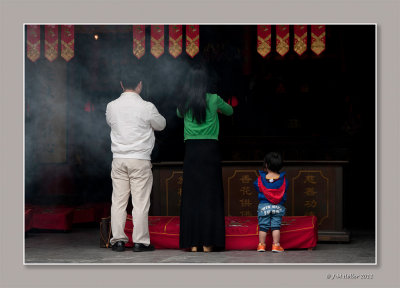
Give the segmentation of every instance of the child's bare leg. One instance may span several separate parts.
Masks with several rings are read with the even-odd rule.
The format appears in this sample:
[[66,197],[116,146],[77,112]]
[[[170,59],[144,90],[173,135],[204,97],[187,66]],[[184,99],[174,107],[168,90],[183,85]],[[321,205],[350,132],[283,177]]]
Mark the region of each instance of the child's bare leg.
[[[275,245],[279,244],[280,240],[280,230],[273,230],[272,232],[273,242]],[[261,238],[261,233],[260,236]]]
[[264,244],[265,244],[266,237],[267,233],[263,231],[259,231],[259,243]]

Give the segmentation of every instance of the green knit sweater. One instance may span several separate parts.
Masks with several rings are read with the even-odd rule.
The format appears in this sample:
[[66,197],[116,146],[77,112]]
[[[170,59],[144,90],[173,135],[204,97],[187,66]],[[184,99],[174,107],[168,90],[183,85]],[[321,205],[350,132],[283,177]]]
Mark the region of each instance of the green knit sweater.
[[[206,96],[207,105],[206,116],[205,122],[198,124],[196,120],[192,118],[192,114],[189,110],[184,116],[184,140],[193,139],[213,139],[218,140],[219,128],[218,111],[223,114],[229,116],[233,114],[233,108],[228,104],[219,96],[217,94],[213,94],[207,93]],[[178,117],[182,118],[182,116],[177,108],[177,113]]]

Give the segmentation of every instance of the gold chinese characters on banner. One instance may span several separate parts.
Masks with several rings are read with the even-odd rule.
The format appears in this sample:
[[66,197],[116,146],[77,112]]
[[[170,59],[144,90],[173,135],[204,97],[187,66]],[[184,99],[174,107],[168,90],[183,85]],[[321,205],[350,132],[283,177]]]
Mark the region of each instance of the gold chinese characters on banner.
[[325,29],[325,25],[311,25],[311,49],[315,54],[320,55],[325,49],[325,44],[326,46],[325,39],[326,34]]
[[289,25],[277,25],[276,28],[276,49],[277,53],[283,56],[289,51]]
[[151,25],[151,53],[154,57],[159,58],[164,52],[164,25]]
[[55,60],[57,58],[58,54],[58,26],[56,25],[45,25],[45,58],[47,59],[51,62]]
[[61,25],[61,56],[64,60],[68,62],[69,61],[74,57],[74,25]]
[[307,49],[307,26],[305,25],[294,25],[294,50],[297,54],[301,56]]
[[27,25],[27,58],[33,62],[37,61],[39,59],[40,55],[40,26],[38,25]]
[[199,25],[186,25],[186,52],[190,57],[194,58],[199,52]]
[[145,53],[145,25],[133,25],[133,53],[139,60]]
[[257,51],[261,56],[265,58],[270,52],[271,50],[271,25],[258,25],[257,28]]
[[175,58],[177,58],[182,52],[182,25],[169,25],[169,53]]

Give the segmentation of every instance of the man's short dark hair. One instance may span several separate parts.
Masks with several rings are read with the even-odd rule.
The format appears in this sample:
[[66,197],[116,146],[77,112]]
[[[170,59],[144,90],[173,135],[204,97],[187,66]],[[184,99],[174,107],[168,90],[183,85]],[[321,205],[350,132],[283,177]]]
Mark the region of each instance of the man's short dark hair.
[[275,173],[279,173],[283,165],[281,154],[277,152],[270,152],[268,153],[267,153],[264,159],[264,167]]
[[142,76],[139,72],[135,71],[128,71],[121,73],[121,80],[124,87],[124,89],[129,89],[134,90],[142,79],[141,80]]

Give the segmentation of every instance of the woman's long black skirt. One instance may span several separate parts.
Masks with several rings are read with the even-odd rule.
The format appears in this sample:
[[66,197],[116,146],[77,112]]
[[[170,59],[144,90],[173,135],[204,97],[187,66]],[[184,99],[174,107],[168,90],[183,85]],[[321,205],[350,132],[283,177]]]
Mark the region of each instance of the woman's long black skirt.
[[183,170],[183,185],[180,212],[180,248],[187,248],[195,246],[213,246],[217,249],[224,249],[225,245],[224,197],[222,180],[221,159],[219,148],[219,144],[217,140],[186,140],[185,145],[185,154]]

